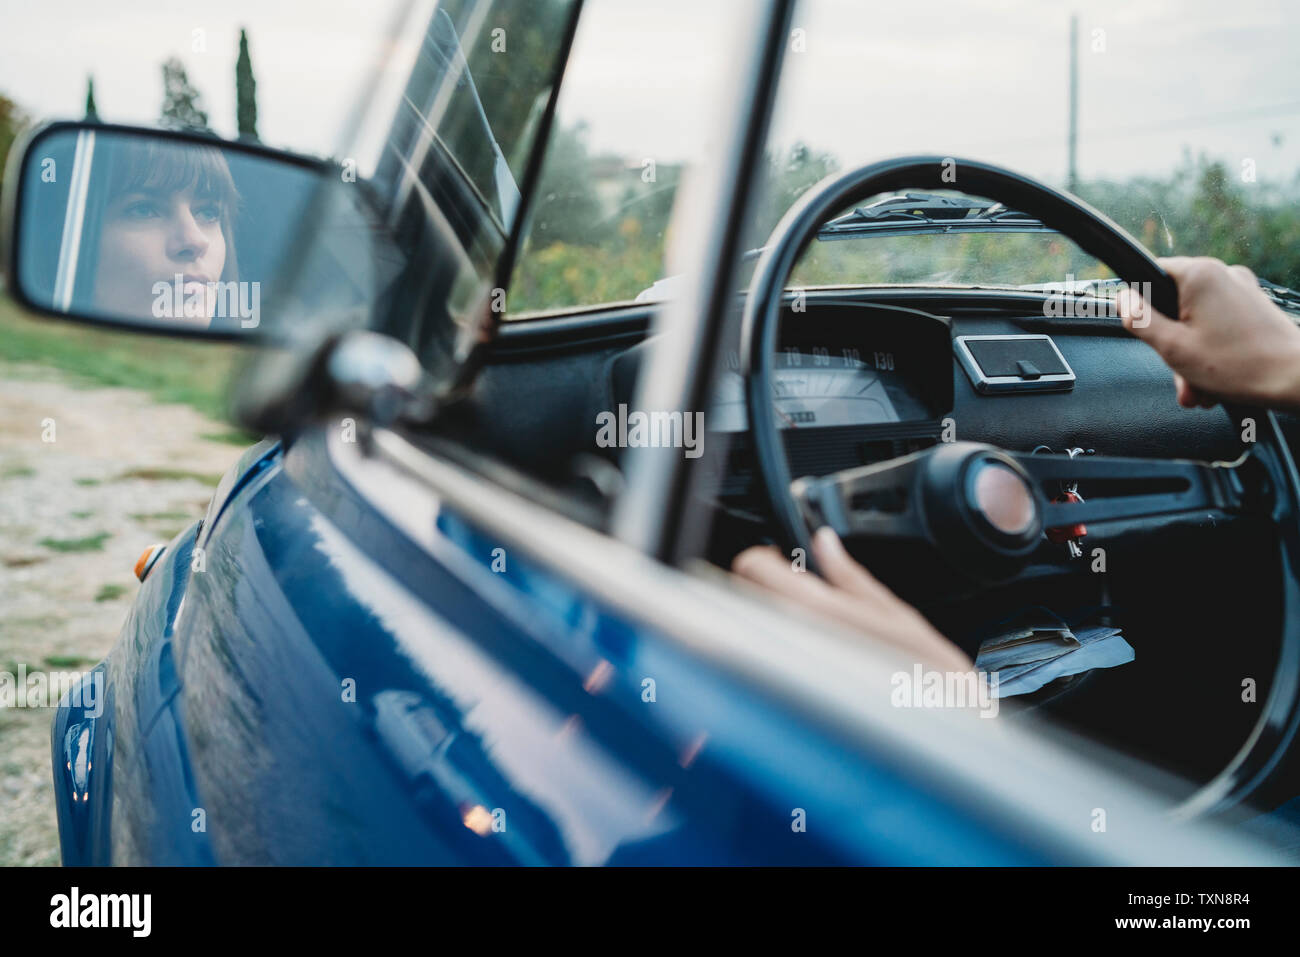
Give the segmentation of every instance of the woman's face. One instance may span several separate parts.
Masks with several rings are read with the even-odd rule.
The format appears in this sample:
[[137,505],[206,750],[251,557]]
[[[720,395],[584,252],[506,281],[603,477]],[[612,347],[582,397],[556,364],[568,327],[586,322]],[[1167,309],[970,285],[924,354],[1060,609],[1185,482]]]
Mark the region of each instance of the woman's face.
[[[221,280],[226,258],[226,243],[222,228],[222,210],[217,200],[196,196],[192,188],[173,192],[133,191],[115,198],[106,206],[94,292],[96,307],[109,313],[137,318],[156,317],[161,309],[166,318],[208,326],[216,303],[216,287],[208,284]],[[172,289],[178,274],[182,276],[183,300],[199,307],[175,312]],[[155,288],[159,282],[168,285],[165,300]]]

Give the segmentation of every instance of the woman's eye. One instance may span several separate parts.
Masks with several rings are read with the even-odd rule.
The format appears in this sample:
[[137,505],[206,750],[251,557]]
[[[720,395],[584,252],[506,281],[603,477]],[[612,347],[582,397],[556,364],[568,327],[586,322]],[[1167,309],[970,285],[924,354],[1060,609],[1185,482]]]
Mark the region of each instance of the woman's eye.
[[161,213],[156,203],[149,201],[136,201],[125,206],[124,214],[128,217],[134,219],[146,219],[159,216]]
[[207,223],[214,223],[219,221],[221,213],[220,206],[213,204],[206,204],[194,210],[195,217],[200,221]]

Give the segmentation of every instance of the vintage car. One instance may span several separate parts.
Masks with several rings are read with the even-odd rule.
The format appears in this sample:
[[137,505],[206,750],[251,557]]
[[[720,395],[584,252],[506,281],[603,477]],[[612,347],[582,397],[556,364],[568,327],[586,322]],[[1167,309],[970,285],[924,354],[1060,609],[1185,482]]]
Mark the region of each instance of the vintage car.
[[[265,436],[223,478],[203,519],[141,559],[142,585],[115,647],[57,709],[51,736],[64,864],[836,864],[1277,863],[1294,851],[1300,676],[1300,487],[1291,450],[1295,422],[1262,409],[1179,409],[1163,362],[1119,323],[1113,295],[1121,285],[1177,317],[1177,289],[1142,243],[1074,194],[956,151],[880,158],[831,172],[758,236],[769,131],[803,34],[789,0],[746,2],[727,30],[726,96],[710,109],[708,158],[682,173],[662,266],[637,296],[520,314],[509,305],[550,194],[541,192],[566,82],[571,51],[599,1],[444,0],[394,37],[397,95],[374,94],[352,151],[329,161],[197,133],[84,122],[46,123],[16,148],[5,181],[5,260],[11,294],[37,313],[131,332],[247,342],[250,358],[231,391],[238,420]],[[978,664],[993,650],[1018,663],[1019,694],[949,672],[731,574],[732,558],[753,544],[783,549],[795,574],[818,574],[809,539],[821,524]],[[122,251],[171,216],[184,218],[150,273]],[[991,507],[990,487],[1011,488],[1019,512]],[[1034,256],[1059,272],[1021,269]],[[1289,309],[1295,294],[1267,287]]]

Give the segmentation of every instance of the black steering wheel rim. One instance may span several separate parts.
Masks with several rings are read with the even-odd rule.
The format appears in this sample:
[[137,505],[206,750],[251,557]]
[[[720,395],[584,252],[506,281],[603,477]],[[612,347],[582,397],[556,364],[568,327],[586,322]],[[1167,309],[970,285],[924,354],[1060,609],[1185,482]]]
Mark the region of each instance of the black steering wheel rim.
[[[1149,284],[1149,301],[1166,316],[1179,317],[1177,286],[1145,249],[1108,218],[1079,199],[1012,171],[977,161],[942,156],[914,156],[889,159],[829,177],[803,195],[775,227],[751,281],[743,314],[740,355],[747,415],[759,479],[786,551],[801,549],[809,570],[814,567],[807,524],[790,490],[792,480],[771,397],[784,289],[796,262],[821,225],[840,210],[877,194],[904,189],[954,189],[1004,203],[1065,236],[1128,282]],[[1229,405],[1224,409],[1236,424],[1253,418],[1257,431],[1254,452],[1273,489],[1269,518],[1279,530],[1283,583],[1282,640],[1273,681],[1251,734],[1226,768],[1175,808],[1174,815],[1191,818],[1222,812],[1252,794],[1273,773],[1300,726],[1300,538],[1300,478],[1275,416],[1269,411]]]
[[1165,315],[1178,316],[1177,286],[1148,253],[1113,222],[1078,199],[1013,172],[986,163],[950,157],[918,156],[890,159],[831,176],[814,186],[789,210],[775,228],[756,267],[747,296],[741,334],[741,372],[745,381],[746,403],[758,470],[785,549],[800,549],[810,557],[808,528],[787,490],[792,482],[770,399],[773,361],[776,352],[781,300],[787,280],[797,260],[820,227],[833,213],[876,194],[908,188],[961,190],[1006,204],[1063,234],[1129,281],[1150,283],[1152,303]]

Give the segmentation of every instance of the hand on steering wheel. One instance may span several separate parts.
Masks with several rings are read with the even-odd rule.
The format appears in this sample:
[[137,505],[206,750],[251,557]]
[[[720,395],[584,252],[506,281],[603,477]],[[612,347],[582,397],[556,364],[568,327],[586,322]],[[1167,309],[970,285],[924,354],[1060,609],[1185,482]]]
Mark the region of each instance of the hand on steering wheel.
[[1252,271],[1241,265],[1228,266],[1218,259],[1203,257],[1169,257],[1158,262],[1176,281],[1179,293],[1180,316],[1166,316],[1126,289],[1117,297],[1117,306],[1127,329],[1155,349],[1174,372],[1178,402],[1185,407],[1211,407],[1223,400],[1274,408],[1300,408],[1300,327],[1263,293]]

